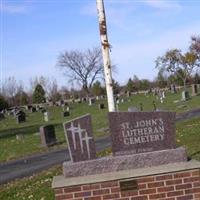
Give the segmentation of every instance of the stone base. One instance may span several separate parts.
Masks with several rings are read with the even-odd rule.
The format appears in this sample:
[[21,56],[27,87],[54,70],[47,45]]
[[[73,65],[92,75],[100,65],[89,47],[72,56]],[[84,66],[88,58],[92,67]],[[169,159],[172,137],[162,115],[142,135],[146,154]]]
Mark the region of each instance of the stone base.
[[172,163],[183,162],[187,161],[187,157],[185,148],[181,147],[179,147],[181,148],[158,151],[151,152],[138,154],[129,155],[117,156],[110,156],[88,161],[74,163],[72,162],[64,162],[63,165],[63,171],[64,177],[73,177],[90,175],[121,171],[122,170],[127,170],[140,168],[149,167],[167,164]]
[[[113,200],[151,200],[155,199],[164,200],[187,200],[191,199],[196,200],[200,200],[200,162],[194,161],[187,162],[178,163],[156,166],[157,167],[135,169],[103,174],[69,178],[65,178],[64,176],[60,176],[54,177],[52,187],[54,188],[56,200],[78,199],[81,200],[104,200],[108,199]],[[122,191],[122,186],[121,182],[128,181],[134,181],[137,187],[130,189],[126,191]]]

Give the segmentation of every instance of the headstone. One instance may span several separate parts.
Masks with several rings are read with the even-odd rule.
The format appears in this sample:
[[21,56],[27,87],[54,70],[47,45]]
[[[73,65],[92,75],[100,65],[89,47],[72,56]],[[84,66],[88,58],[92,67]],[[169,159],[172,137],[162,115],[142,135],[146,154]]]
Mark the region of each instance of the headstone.
[[16,140],[20,141],[23,140],[24,140],[24,135],[22,134],[17,134],[16,136]]
[[144,104],[140,103],[140,111],[143,111],[143,105]]
[[106,106],[102,103],[100,104],[99,105],[99,109],[104,109],[105,107]]
[[192,84],[192,95],[194,96],[198,94],[198,85],[196,84]]
[[137,107],[129,107],[128,110],[128,112],[138,112],[138,111]]
[[128,90],[126,94],[128,98],[129,96],[130,98],[131,94]]
[[36,107],[32,107],[30,110],[32,113],[35,112],[36,112]]
[[31,110],[32,106],[33,105],[27,105],[26,109],[27,107],[27,110]]
[[110,130],[112,138],[112,147],[114,155],[120,155],[140,153],[169,149],[175,148],[175,127],[174,123],[175,119],[175,113],[171,112],[109,112],[109,122]]
[[182,94],[182,99],[183,101],[187,101],[189,98],[189,92],[187,91],[183,91]]
[[6,119],[5,118],[5,117],[3,113],[0,113],[0,120]]
[[87,115],[80,117],[66,123],[64,123],[65,134],[67,141],[69,149],[71,160],[71,161],[76,162],[93,159],[97,158],[96,157],[96,153],[95,144],[92,131],[91,117],[90,115]]
[[41,113],[43,113],[47,112],[46,109],[42,108],[41,111]]
[[91,106],[95,103],[95,99],[93,98],[89,98],[89,106]]
[[170,87],[171,93],[176,93],[177,91],[176,90],[176,86],[173,84],[172,83]]
[[157,109],[155,101],[153,101],[153,102],[154,111],[158,110]]
[[65,117],[70,116],[70,112],[69,111],[65,111],[62,113],[63,117]]
[[57,141],[55,133],[55,129],[53,125],[45,125],[47,126],[42,126],[41,125],[40,130],[41,144],[44,146],[49,146],[53,145],[57,143]]
[[16,119],[18,124],[26,121],[26,115],[23,111],[19,111],[16,115]]
[[44,112],[44,121],[47,122],[49,121],[49,114],[46,110],[46,112]]

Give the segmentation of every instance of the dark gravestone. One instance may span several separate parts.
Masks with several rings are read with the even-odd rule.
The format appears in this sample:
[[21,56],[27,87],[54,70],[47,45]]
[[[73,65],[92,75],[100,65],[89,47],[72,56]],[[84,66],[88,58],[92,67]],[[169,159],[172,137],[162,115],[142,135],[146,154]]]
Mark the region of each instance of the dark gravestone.
[[109,122],[112,139],[112,147],[114,155],[123,155],[141,153],[156,151],[167,149],[171,149],[175,148],[175,127],[174,123],[175,119],[175,113],[171,112],[110,112],[109,115]]
[[89,98],[89,106],[92,106],[95,102],[95,98]]
[[79,118],[77,118],[64,124],[65,133],[68,144],[71,160],[71,161],[75,162],[93,159],[97,158],[96,157],[96,153],[95,144],[92,131],[91,117],[90,115],[86,115]]
[[70,116],[70,112],[68,111],[64,111],[63,113],[62,111],[62,116],[65,117]]
[[32,106],[33,105],[27,105],[27,110],[31,110]]
[[22,111],[18,111],[16,114],[16,119],[18,124],[26,121],[26,114]]
[[47,110],[43,108],[41,109],[41,113],[43,113],[47,112]]
[[30,110],[32,113],[37,111],[36,108],[37,107],[32,107]]
[[57,143],[57,141],[55,133],[55,129],[53,125],[44,125],[46,126],[41,126],[40,129],[40,133],[41,141],[42,145],[48,147],[46,146],[50,146],[53,145]]
[[99,105],[99,109],[104,109],[105,107],[106,106],[102,103],[100,104]]
[[196,84],[192,84],[192,95],[197,95],[198,93],[198,85]]
[[6,119],[5,118],[5,117],[3,113],[0,113],[0,120]]
[[176,90],[176,86],[173,84],[172,83],[170,87],[171,93],[176,93],[177,91]]

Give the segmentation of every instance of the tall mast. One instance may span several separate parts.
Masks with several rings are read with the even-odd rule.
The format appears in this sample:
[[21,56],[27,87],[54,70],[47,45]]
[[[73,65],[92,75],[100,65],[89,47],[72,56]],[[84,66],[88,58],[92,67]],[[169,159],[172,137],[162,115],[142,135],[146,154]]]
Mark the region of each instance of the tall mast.
[[109,51],[110,49],[110,45],[108,41],[107,31],[106,22],[106,18],[105,13],[104,4],[103,0],[96,0],[97,6],[98,16],[99,22],[100,36],[102,48],[103,61],[104,65],[104,73],[106,85],[107,98],[108,102],[108,108],[109,112],[114,112],[115,110],[115,104],[114,99],[112,77],[111,64]]

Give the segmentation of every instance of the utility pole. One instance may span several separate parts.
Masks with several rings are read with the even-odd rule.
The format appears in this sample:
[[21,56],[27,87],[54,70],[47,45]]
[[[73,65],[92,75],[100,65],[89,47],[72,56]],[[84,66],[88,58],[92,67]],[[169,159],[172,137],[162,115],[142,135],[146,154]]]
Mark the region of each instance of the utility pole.
[[100,37],[101,41],[103,58],[104,68],[104,74],[105,78],[107,95],[108,103],[108,108],[109,112],[114,112],[115,110],[115,104],[113,90],[111,65],[109,50],[110,50],[110,45],[108,41],[107,31],[106,22],[106,18],[105,13],[104,4],[103,0],[96,0],[97,5],[97,9],[99,21]]

